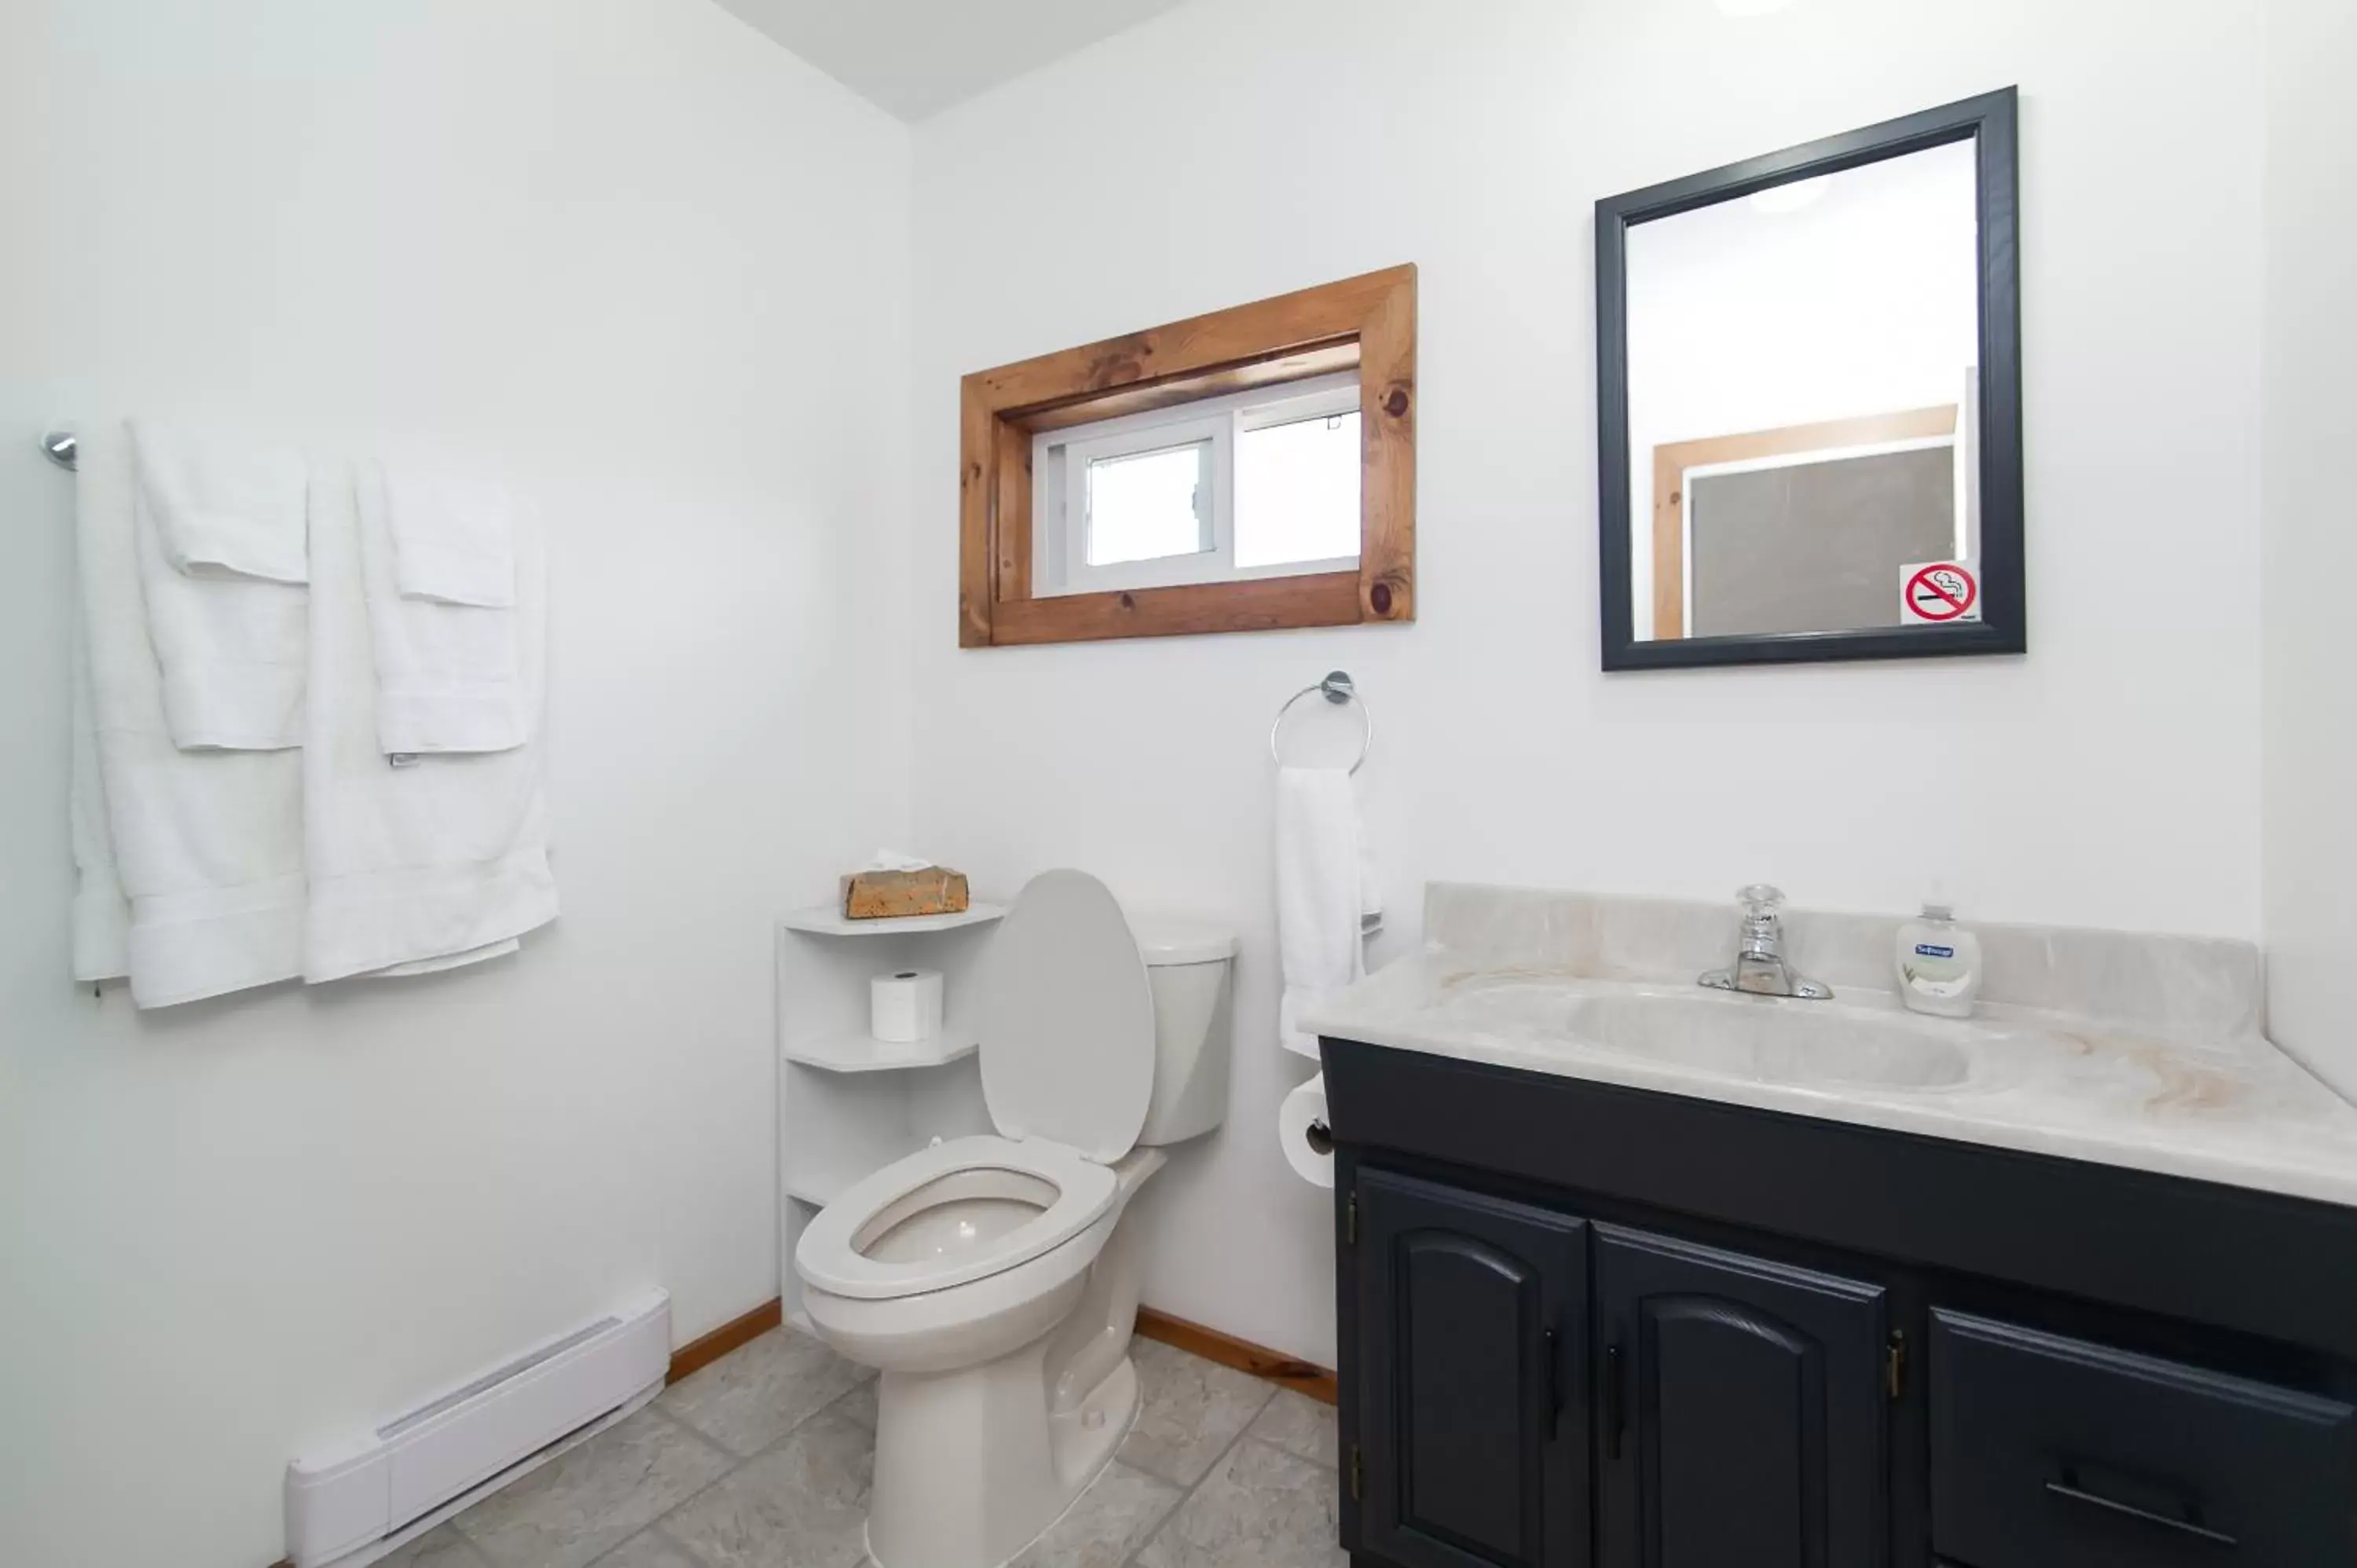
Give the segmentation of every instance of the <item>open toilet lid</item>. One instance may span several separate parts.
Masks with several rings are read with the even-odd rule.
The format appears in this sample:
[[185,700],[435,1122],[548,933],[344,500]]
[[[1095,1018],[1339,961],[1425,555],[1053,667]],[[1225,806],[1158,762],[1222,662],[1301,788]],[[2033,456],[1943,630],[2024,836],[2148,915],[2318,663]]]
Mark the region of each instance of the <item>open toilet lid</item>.
[[1155,1018],[1147,972],[1139,947],[1111,892],[1094,877],[1071,869],[1042,873],[1027,885],[993,939],[983,970],[979,1017],[980,1071],[987,1109],[1002,1136],[1046,1138],[1108,1164],[1133,1148],[1149,1111],[1154,1075]]

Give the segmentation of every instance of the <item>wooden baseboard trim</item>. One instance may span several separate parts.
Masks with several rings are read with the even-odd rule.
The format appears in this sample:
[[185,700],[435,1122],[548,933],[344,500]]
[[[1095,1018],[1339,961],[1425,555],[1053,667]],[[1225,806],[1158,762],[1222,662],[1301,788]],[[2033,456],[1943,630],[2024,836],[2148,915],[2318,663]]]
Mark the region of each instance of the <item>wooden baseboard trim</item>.
[[1339,1402],[1336,1374],[1330,1369],[1150,1308],[1139,1307],[1135,1330],[1139,1335],[1289,1388],[1329,1405]]
[[679,1348],[671,1357],[665,1384],[677,1382],[782,1323],[781,1299],[773,1298]]
[[[1137,1334],[1279,1384],[1330,1405],[1337,1402],[1336,1375],[1329,1369],[1153,1309],[1140,1307],[1135,1323]],[[683,1346],[671,1356],[665,1384],[674,1383],[782,1324],[782,1301],[776,1297]],[[292,1559],[284,1559],[272,1568],[294,1568]]]

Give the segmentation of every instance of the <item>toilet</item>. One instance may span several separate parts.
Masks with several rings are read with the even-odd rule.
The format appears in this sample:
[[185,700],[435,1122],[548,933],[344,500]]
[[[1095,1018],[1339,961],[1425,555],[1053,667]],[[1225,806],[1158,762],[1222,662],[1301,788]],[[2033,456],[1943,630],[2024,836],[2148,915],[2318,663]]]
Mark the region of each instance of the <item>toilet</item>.
[[1029,882],[995,935],[977,972],[980,1079],[996,1136],[966,1136],[924,1148],[856,1183],[812,1219],[794,1252],[804,1309],[817,1335],[847,1358],[879,1369],[877,1436],[867,1541],[879,1568],[995,1568],[1013,1558],[1057,1520],[1110,1458],[1137,1412],[1138,1382],[1127,1352],[1137,1304],[1139,1257],[1121,1218],[1132,1195],[1165,1161],[1160,1148],[1211,1132],[1225,1116],[1230,1058],[1233,933],[1187,922],[1127,919],[1105,886],[1082,872],[1059,869]]

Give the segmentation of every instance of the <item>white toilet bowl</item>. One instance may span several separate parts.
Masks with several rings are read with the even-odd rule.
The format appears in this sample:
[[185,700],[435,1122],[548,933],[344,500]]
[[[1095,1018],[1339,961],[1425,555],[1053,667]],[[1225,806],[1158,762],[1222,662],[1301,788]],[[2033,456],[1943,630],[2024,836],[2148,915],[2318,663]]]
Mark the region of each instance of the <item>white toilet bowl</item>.
[[[1206,1130],[1220,1119],[1191,1058],[1216,1053],[1217,1100],[1224,1101],[1227,967],[1233,940],[1196,931],[1158,951],[1195,970],[1193,1006],[1173,1008],[1147,977],[1148,960],[1103,886],[1077,872],[1037,877],[1010,913],[985,961],[981,1052],[985,1097],[1001,1136],[965,1137],[920,1150],[856,1183],[811,1221],[795,1250],[804,1307],[816,1332],[845,1357],[879,1369],[877,1444],[868,1530],[870,1551],[883,1568],[998,1568],[1053,1522],[1109,1459],[1135,1415],[1138,1384],[1126,1353],[1137,1307],[1138,1262],[1133,1238],[1117,1224],[1132,1195],[1165,1159],[1141,1140],[1167,1088],[1181,1109],[1160,1117],[1169,1141]],[[1187,1017],[1186,1062],[1157,1061],[1157,1018]]]
[[[1133,1422],[1138,1390],[1125,1354],[1137,1304],[1135,1248],[1109,1244],[1130,1192],[1163,1162],[1157,1150],[1134,1151],[1121,1174],[1089,1165],[1104,1182],[1103,1200],[1021,1188],[1039,1177],[996,1162],[1039,1149],[983,1136],[930,1148],[916,1162],[961,1162],[948,1174],[873,1212],[852,1231],[872,1241],[915,1246],[941,1239],[942,1284],[904,1277],[908,1294],[845,1295],[828,1287],[825,1259],[843,1256],[804,1241],[804,1306],[817,1333],[847,1358],[879,1368],[878,1429],[869,1550],[886,1568],[996,1567],[1026,1547],[1103,1467]],[[865,1210],[866,1199],[848,1193],[827,1209]],[[883,1262],[879,1273],[919,1267],[907,1262]],[[1013,1208],[1032,1216],[1001,1230]]]

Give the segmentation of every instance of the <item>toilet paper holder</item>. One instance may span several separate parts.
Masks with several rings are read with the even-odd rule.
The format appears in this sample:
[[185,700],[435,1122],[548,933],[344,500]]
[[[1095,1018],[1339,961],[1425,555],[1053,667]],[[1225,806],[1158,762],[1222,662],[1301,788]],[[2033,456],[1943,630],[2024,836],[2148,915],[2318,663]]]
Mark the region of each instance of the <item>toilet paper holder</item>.
[[1304,1139],[1313,1152],[1321,1157],[1331,1155],[1334,1148],[1334,1140],[1329,1128],[1324,1121],[1311,1121],[1304,1131]]

